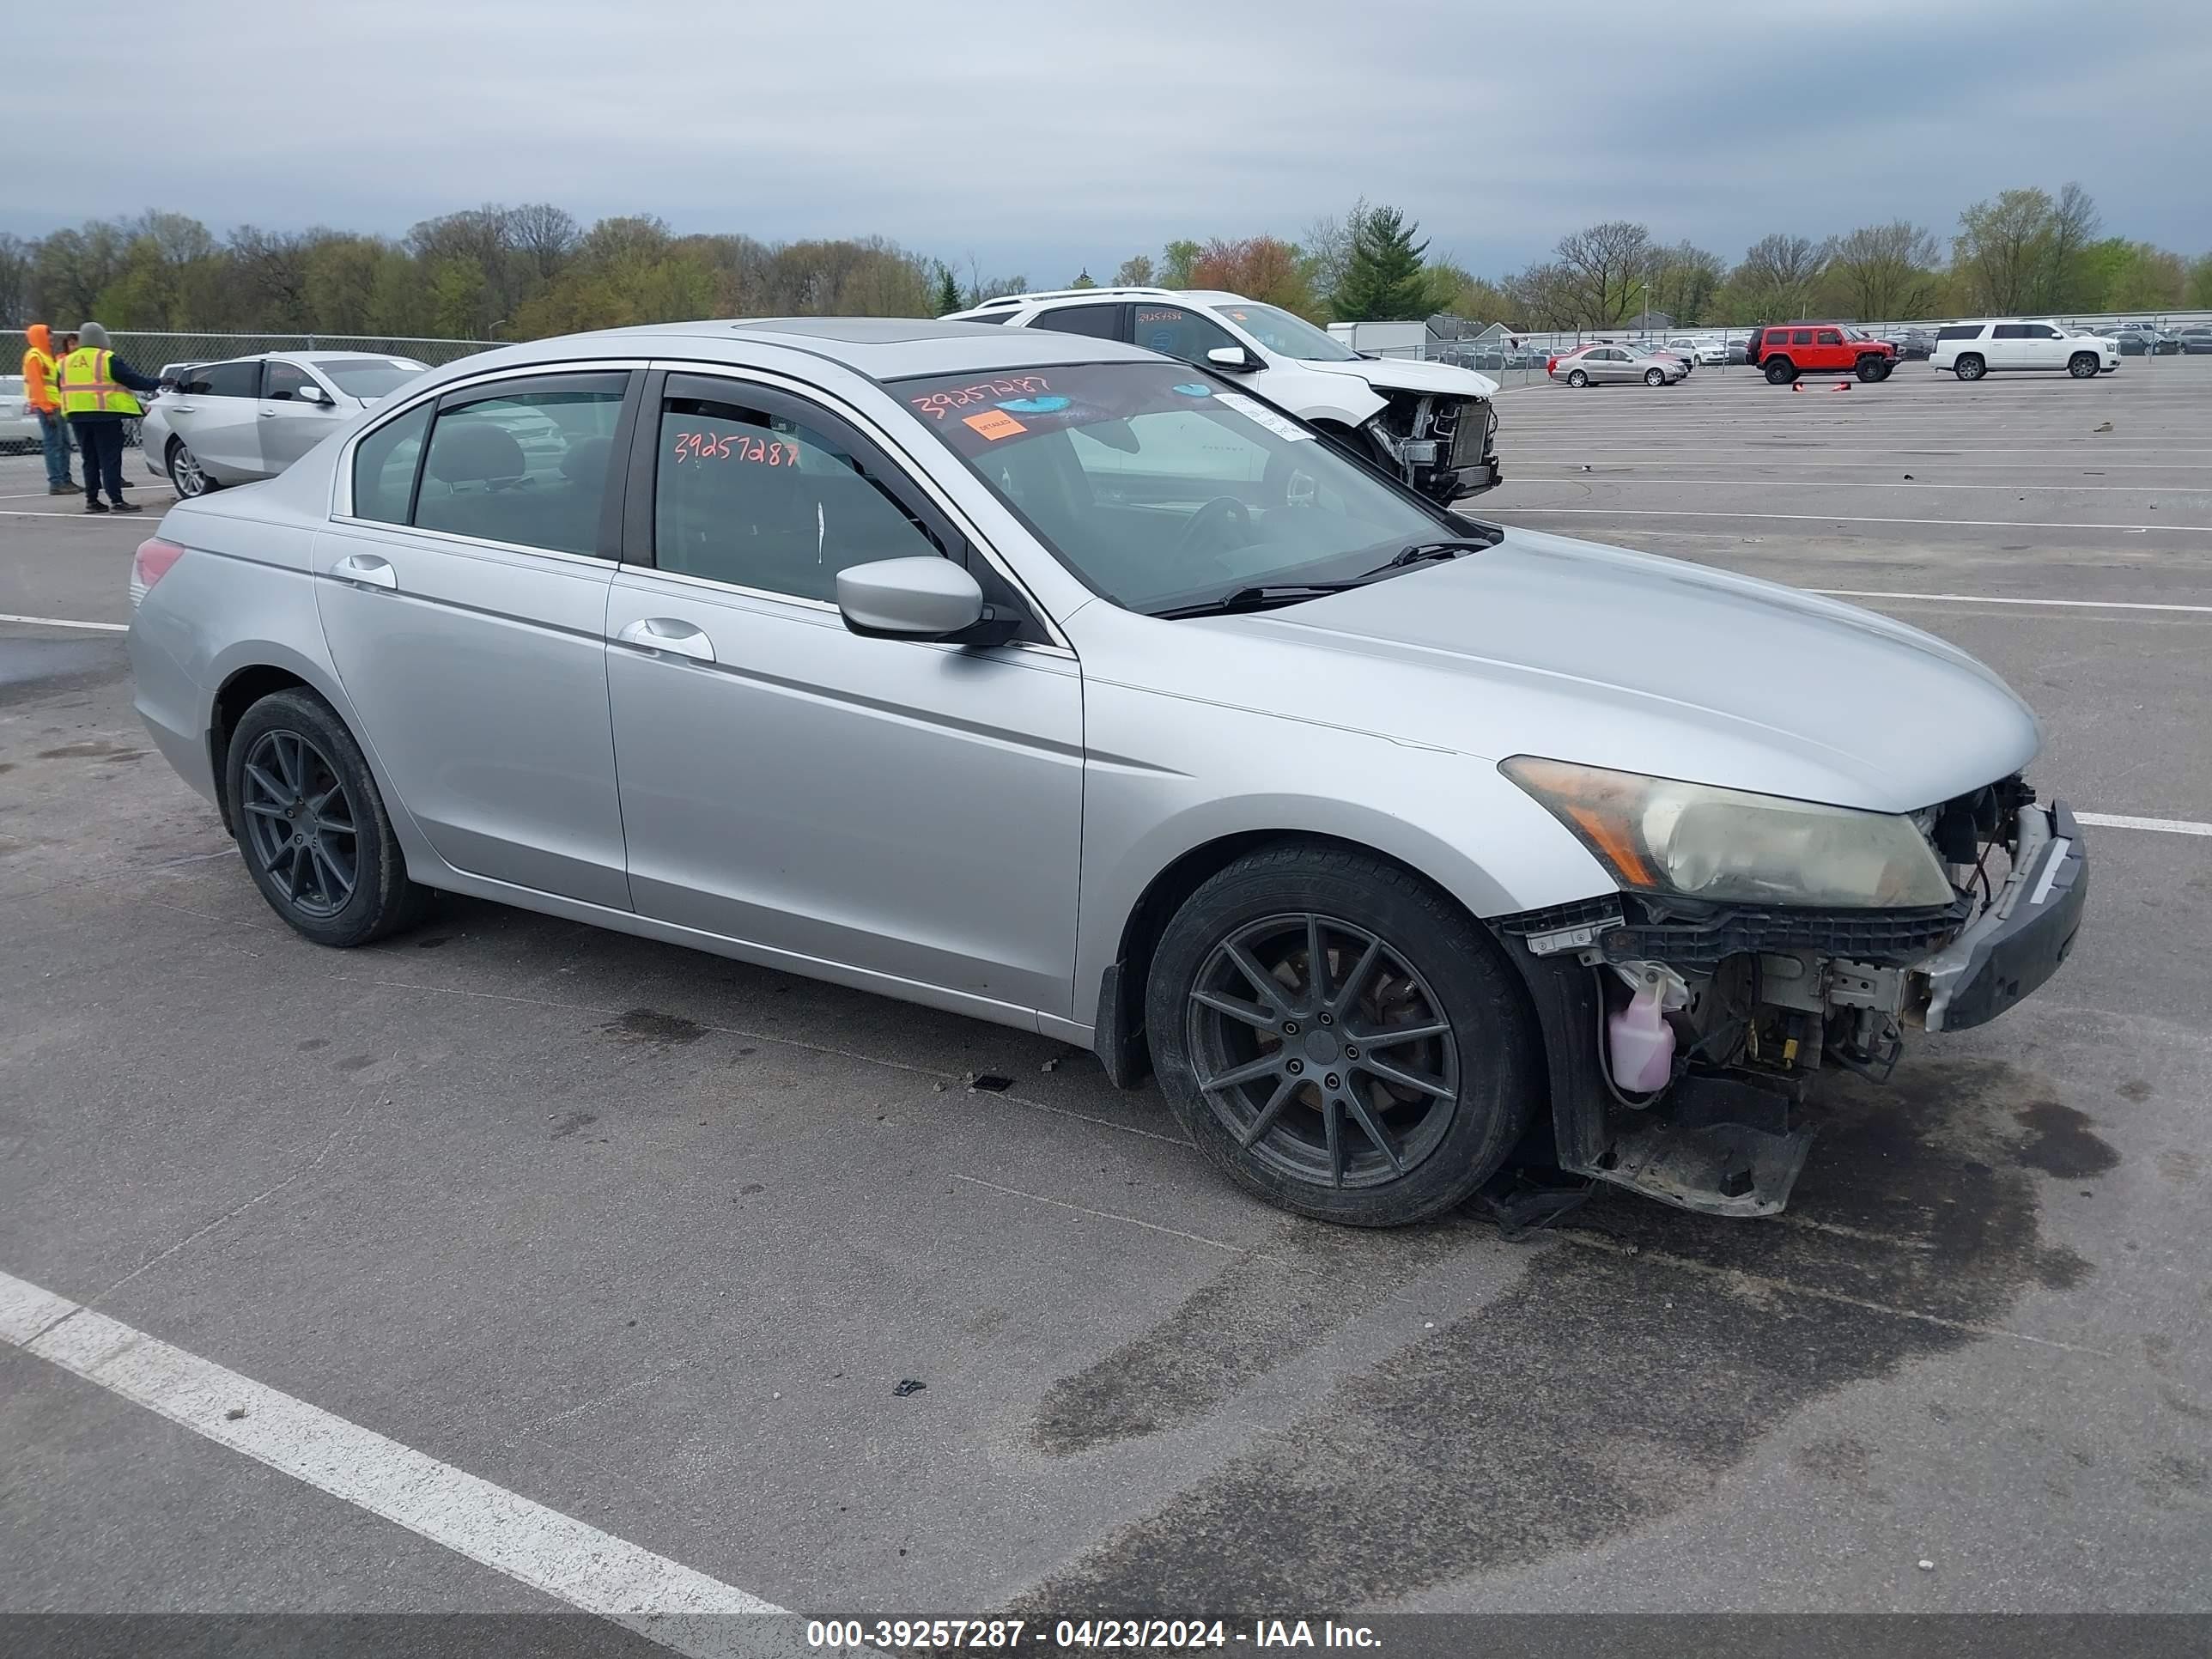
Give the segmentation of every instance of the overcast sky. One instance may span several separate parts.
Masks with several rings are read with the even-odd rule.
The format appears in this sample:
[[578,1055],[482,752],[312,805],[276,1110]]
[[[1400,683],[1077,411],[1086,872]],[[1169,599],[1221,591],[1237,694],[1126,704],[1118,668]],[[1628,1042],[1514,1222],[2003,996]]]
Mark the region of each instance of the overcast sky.
[[[2114,231],[2195,253],[2212,250],[2212,4],[2206,0],[1776,0],[1485,6],[1427,0],[1247,0],[1247,4],[915,3],[900,0],[201,0],[173,6],[82,0],[14,34],[9,92],[15,162],[0,173],[0,228],[27,234],[153,206],[192,213],[215,228],[329,225],[398,234],[418,219],[489,201],[552,200],[580,216],[653,212],[680,230],[741,230],[766,240],[877,233],[949,261],[1056,283],[1180,236],[1285,235],[1362,195],[1404,206],[1441,252],[1486,276],[1528,262],[1570,228],[1630,216],[1733,258],[1770,229],[1816,235],[1903,216],[1949,235],[1961,206],[2013,185],[2083,183]],[[87,58],[100,61],[109,110],[85,106]],[[41,45],[58,54],[42,78],[26,58]]]

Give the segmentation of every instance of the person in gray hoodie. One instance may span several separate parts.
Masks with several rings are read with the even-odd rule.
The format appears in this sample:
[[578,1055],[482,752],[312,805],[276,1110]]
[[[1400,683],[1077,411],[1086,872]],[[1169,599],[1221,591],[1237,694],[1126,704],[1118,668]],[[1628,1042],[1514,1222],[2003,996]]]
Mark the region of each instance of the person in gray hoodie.
[[[76,346],[58,360],[58,385],[61,404],[82,455],[88,513],[136,512],[138,506],[123,498],[124,422],[144,412],[134,393],[155,392],[171,384],[139,373],[113,352],[106,330],[95,321],[88,321],[76,332]],[[100,498],[103,487],[108,498],[105,503]]]

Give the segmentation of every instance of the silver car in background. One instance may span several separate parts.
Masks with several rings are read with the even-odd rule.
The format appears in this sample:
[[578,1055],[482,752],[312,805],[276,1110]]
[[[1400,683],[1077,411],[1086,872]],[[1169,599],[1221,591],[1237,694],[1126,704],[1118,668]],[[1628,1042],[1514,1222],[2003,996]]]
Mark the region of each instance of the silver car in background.
[[360,946],[415,923],[441,889],[950,1010],[1089,1048],[1124,1086],[1151,1073],[1198,1150],[1250,1192],[1299,1213],[1360,1225],[1403,1224],[1450,1209],[1518,1157],[1717,1214],[1780,1209],[1807,1152],[1806,1087],[1824,1066],[1886,1073],[1905,1031],[1979,1025],[2045,982],[2074,942],[2087,887],[2079,826],[2021,781],[2041,740],[2033,715],[1995,675],[1950,645],[1878,614],[1717,569],[1462,518],[1338,447],[1231,375],[1095,337],[948,322],[801,319],[664,325],[508,346],[426,375],[246,496],[179,503],[133,561],[135,705],[168,762],[220,809],[265,901],[309,940]]
[[421,374],[428,366],[415,360],[359,351],[279,351],[164,369],[179,384],[149,400],[138,439],[149,471],[169,480],[180,496],[191,499],[218,487],[271,477],[285,470],[326,437]]
[[1642,383],[1656,386],[1678,383],[1690,374],[1689,365],[1677,355],[1650,351],[1631,343],[1596,343],[1581,347],[1553,361],[1549,367],[1550,378],[1579,389],[1591,385]]

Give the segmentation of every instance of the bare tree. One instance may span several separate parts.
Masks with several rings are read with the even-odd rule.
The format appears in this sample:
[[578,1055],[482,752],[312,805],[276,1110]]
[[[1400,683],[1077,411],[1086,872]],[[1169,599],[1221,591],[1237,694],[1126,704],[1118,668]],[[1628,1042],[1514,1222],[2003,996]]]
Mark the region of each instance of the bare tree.
[[1669,314],[1678,325],[1693,325],[1704,319],[1726,276],[1726,267],[1719,256],[1685,240],[1672,246],[1654,249],[1649,278],[1653,307]]
[[1513,313],[1512,320],[1521,328],[1546,331],[1577,329],[1587,326],[1580,313],[1578,291],[1570,271],[1558,262],[1545,262],[1531,266],[1506,278],[1503,286]]
[[1114,277],[1114,285],[1121,287],[1142,287],[1153,285],[1155,281],[1153,263],[1149,256],[1139,253],[1122,261]]
[[1369,216],[1369,204],[1363,195],[1344,214],[1318,216],[1307,226],[1297,244],[1306,281],[1316,302],[1325,306],[1337,292],[1350,261],[1354,239]]
[[551,204],[526,204],[505,212],[501,240],[517,253],[529,275],[540,283],[550,281],[573,254],[580,238],[580,228],[571,214]]
[[2063,309],[2073,307],[2083,298],[2084,264],[2081,256],[2096,238],[2102,222],[2093,200],[2079,184],[2070,182],[2063,185],[2050,213],[2043,257],[2034,285],[2033,305],[2036,309]]
[[1730,281],[1758,316],[1768,318],[1800,316],[1811,308],[1814,289],[1832,256],[1832,240],[1814,241],[1806,237],[1776,232],[1751,245]]
[[1831,286],[1852,319],[1863,321],[1895,320],[1920,314],[1933,301],[1942,251],[1932,232],[1904,221],[1856,228],[1837,240],[1830,264]]
[[1626,319],[1632,305],[1650,306],[1648,287],[1652,259],[1651,239],[1647,227],[1629,222],[1615,221],[1594,225],[1561,238],[1556,248],[1556,262],[1572,294],[1576,324],[1595,328],[1613,325]]

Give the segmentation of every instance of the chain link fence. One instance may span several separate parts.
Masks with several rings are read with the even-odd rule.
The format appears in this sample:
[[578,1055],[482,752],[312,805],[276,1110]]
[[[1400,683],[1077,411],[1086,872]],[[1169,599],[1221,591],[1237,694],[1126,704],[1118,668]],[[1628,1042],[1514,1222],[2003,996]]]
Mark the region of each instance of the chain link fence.
[[[210,362],[275,350],[329,350],[410,358],[434,368],[506,343],[489,341],[403,337],[367,337],[317,334],[220,334],[111,330],[112,349],[131,366],[149,375],[157,375],[173,366]],[[24,330],[0,330],[0,376],[15,374],[28,344]],[[127,442],[137,444],[137,422],[125,425]]]

